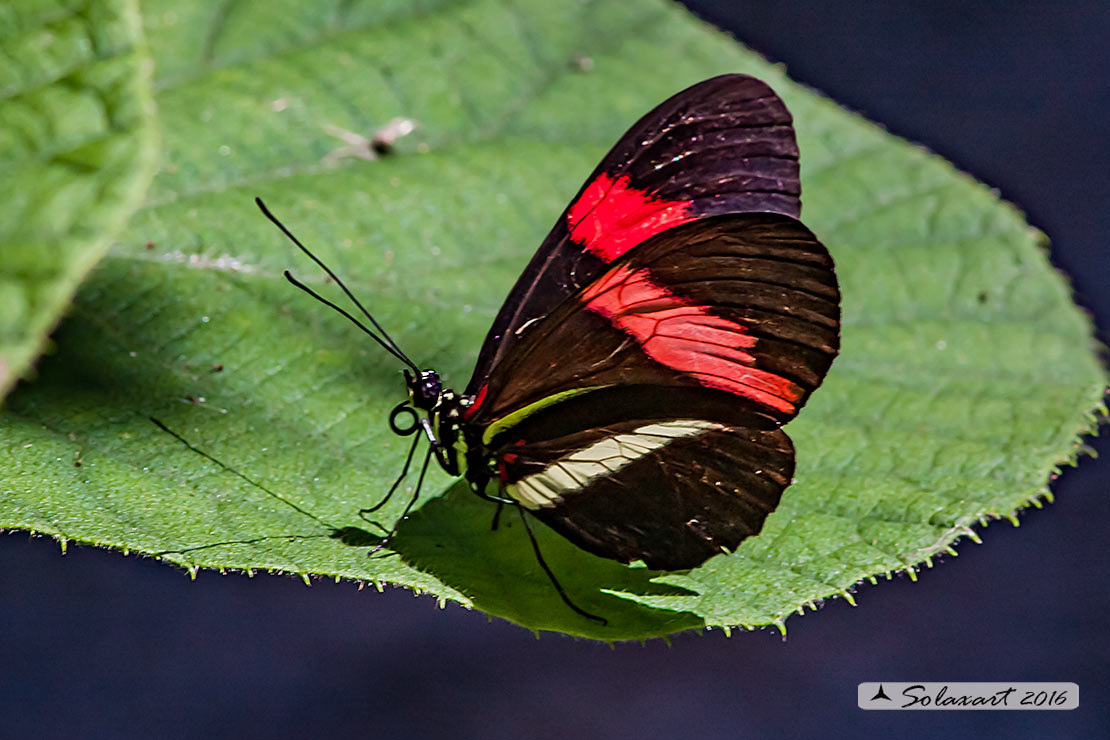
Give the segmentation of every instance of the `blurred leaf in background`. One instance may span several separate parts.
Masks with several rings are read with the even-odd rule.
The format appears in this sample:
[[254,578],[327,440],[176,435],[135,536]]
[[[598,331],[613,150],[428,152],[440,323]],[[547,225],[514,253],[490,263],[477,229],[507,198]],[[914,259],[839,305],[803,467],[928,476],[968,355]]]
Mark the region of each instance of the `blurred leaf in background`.
[[0,224],[0,396],[8,392],[41,351],[80,282],[103,255],[143,197],[157,164],[156,136],[150,76],[152,65],[143,44],[137,4],[126,0],[97,0],[87,3],[26,1],[9,4],[0,13],[0,42],[5,50],[0,67]]

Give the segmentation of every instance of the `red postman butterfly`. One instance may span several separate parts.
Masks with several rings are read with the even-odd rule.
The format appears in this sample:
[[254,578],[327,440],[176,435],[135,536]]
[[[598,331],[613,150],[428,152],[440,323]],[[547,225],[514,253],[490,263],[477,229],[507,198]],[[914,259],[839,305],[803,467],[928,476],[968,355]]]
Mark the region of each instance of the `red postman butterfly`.
[[765,83],[743,74],[708,79],[673,96],[638,121],[603,159],[557,222],[511,291],[482,346],[473,376],[462,394],[444,388],[437,373],[415,365],[356,301],[381,337],[362,327],[406,366],[407,400],[394,409],[389,422],[396,433],[415,436],[398,486],[411,465],[420,438],[429,440],[420,480],[432,457],[451,475],[464,475],[477,495],[520,507],[583,549],[600,556],[666,570],[690,569],[759,532],[794,475],[794,449],[781,426],[794,417],[823,379],[839,348],[839,292],[832,260],[820,241],[800,222],[799,158],[790,113]]

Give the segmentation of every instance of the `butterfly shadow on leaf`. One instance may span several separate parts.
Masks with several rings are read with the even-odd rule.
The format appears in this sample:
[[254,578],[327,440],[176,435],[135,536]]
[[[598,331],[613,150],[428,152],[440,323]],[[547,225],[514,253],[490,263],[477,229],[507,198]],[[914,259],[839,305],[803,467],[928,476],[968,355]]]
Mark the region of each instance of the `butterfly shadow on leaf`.
[[469,597],[476,608],[534,630],[551,630],[608,641],[654,637],[703,626],[703,621],[694,614],[653,608],[604,592],[609,591],[640,595],[688,594],[684,589],[651,582],[662,572],[622,564],[586,553],[535,520],[530,521],[543,556],[569,596],[582,609],[605,618],[607,625],[593,622],[577,614],[563,603],[535,556],[518,512],[510,507],[501,512],[497,529],[492,528],[495,506],[476,497],[461,480],[441,496],[431,499],[399,526],[389,548],[410,565],[436,577]]

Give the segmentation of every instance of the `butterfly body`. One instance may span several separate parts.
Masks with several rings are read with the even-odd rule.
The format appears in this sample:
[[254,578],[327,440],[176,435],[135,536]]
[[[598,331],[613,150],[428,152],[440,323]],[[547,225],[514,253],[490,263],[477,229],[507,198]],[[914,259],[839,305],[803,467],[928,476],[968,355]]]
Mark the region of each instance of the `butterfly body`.
[[789,113],[767,85],[749,76],[728,75],[701,82],[664,102],[629,129],[584,184],[511,291],[482,348],[473,377],[462,394],[444,388],[434,370],[405,372],[410,400],[395,409],[389,423],[400,435],[423,431],[439,464],[451,475],[464,475],[475,494],[518,505],[582,548],[604,557],[669,570],[692,568],[757,533],[793,478],[794,448],[781,426],[794,417],[824,376],[839,349],[839,293],[831,257],[800,220],[798,156]]

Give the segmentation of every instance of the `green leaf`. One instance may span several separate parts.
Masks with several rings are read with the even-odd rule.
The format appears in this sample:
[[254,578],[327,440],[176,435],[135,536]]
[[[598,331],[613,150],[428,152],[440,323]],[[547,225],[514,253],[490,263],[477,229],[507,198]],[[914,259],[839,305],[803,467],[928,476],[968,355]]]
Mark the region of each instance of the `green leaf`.
[[101,257],[140,201],[155,170],[156,154],[149,58],[143,47],[137,4],[124,0],[97,0],[86,3],[23,0],[0,11],[0,42],[6,50],[0,68],[0,202],[5,204],[0,216],[0,398],[32,364],[81,281]]
[[[979,523],[1036,502],[1059,463],[1073,459],[1106,385],[1086,317],[1072,304],[1068,285],[1048,264],[1040,236],[984,186],[788,80],[782,72],[667,2],[608,0],[580,4],[427,1],[420,3],[147,3],[143,20],[155,54],[164,165],[129,228],[80,291],[39,378],[11,395],[1,434],[1,525],[152,555],[182,566],[313,574],[400,585],[486,610],[523,625],[610,640],[661,635],[690,627],[777,624],[807,604],[848,591],[858,580],[924,563]],[[335,291],[252,207],[258,194],[353,287],[410,355],[461,388],[501,299],[587,173],[629,124],[666,96],[707,76],[738,71],[758,75],[780,92],[795,115],[802,154],[806,221],[836,257],[844,296],[843,351],[828,379],[789,431],[798,449],[797,479],[759,537],[687,574],[662,574],[595,558],[537,526],[543,555],[577,604],[610,620],[604,627],[566,609],[539,568],[516,513],[506,510],[492,532],[494,509],[436,471],[384,557],[366,557],[374,537],[356,511],[379,500],[401,468],[408,444],[388,431],[388,411],[405,396],[397,364],[337,315],[289,287],[280,277],[286,266],[324,291]],[[344,158],[337,128],[368,135],[399,116],[419,124],[386,159]],[[150,416],[266,487],[253,487],[154,426]],[[379,514],[392,523],[406,504],[401,495]]]

